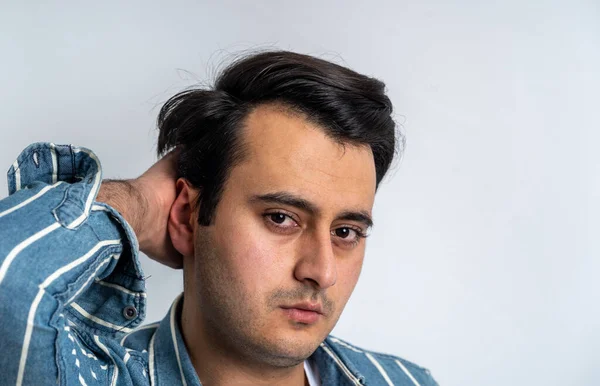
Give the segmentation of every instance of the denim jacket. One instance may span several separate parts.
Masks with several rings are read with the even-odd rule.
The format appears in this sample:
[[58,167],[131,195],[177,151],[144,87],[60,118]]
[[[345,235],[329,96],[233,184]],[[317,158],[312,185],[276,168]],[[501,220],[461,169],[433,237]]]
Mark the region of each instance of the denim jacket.
[[[0,385],[201,385],[186,349],[176,317],[180,296],[162,321],[142,326],[146,311],[146,298],[144,278],[138,259],[138,242],[130,226],[116,210],[106,204],[95,201],[102,179],[101,165],[95,154],[86,148],[48,143],[35,143],[25,148],[8,171],[9,196],[0,202]],[[427,370],[400,358],[361,349],[329,335],[309,359],[315,366],[322,385],[437,385]]]

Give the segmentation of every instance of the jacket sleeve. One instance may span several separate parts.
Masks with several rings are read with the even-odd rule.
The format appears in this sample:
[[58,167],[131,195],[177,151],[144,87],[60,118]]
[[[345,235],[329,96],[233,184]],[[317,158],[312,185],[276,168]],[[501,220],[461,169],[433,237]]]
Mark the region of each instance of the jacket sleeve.
[[85,334],[116,339],[141,323],[144,317],[145,301],[143,276],[137,260],[137,241],[132,230],[119,213],[107,205],[94,202],[102,180],[101,165],[94,153],[87,149],[68,145],[61,146],[48,143],[38,143],[27,146],[8,171],[9,196],[0,201],[0,354],[3,384],[39,384],[40,380],[55,384],[60,378],[62,354],[67,339],[73,340],[71,328]]

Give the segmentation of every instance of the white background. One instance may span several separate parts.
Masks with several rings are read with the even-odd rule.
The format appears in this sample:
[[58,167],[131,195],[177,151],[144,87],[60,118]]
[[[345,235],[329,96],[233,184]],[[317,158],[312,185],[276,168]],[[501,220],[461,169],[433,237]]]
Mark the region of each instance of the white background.
[[[35,140],[91,147],[102,160],[105,178],[135,177],[153,163],[156,139],[154,121],[160,105],[172,94],[195,82],[210,80],[216,68],[241,50],[273,46],[321,56],[385,80],[408,140],[405,157],[379,191],[374,214],[376,225],[370,239],[362,277],[334,333],[358,345],[399,355],[429,368],[441,385],[600,385],[600,245],[600,160],[600,6],[598,2],[514,1],[490,4],[482,2],[364,1],[256,1],[248,2],[153,1],[55,2],[4,3],[0,9],[0,166],[7,170],[22,148]],[[160,319],[181,287],[181,275],[142,258],[148,279],[149,321]],[[0,180],[1,198],[7,194],[5,179]]]

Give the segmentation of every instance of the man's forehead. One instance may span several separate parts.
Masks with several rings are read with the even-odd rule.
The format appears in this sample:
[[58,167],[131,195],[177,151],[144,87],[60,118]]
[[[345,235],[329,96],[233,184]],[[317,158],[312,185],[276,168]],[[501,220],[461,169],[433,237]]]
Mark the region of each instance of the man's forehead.
[[337,200],[338,205],[345,203],[354,207],[360,206],[370,211],[373,202],[376,186],[376,176],[373,155],[369,147],[341,143],[330,138],[322,128],[304,118],[299,114],[271,106],[262,106],[255,109],[246,119],[242,138],[246,155],[243,162],[234,169],[235,178],[241,178],[248,189],[253,189],[255,193],[274,191],[293,191],[302,196],[312,200],[323,201],[322,205],[328,205],[328,201]]
[[[254,109],[245,120],[242,136],[242,140],[247,150],[253,151],[252,158],[263,159],[278,158],[283,159],[292,154],[296,158],[304,160],[314,159],[315,155],[319,159],[330,159],[349,162],[357,160],[364,162],[373,167],[375,173],[373,155],[369,145],[354,145],[343,139],[335,139],[328,135],[326,129],[309,120],[304,113],[278,105],[263,105]],[[260,157],[267,154],[272,157]]]

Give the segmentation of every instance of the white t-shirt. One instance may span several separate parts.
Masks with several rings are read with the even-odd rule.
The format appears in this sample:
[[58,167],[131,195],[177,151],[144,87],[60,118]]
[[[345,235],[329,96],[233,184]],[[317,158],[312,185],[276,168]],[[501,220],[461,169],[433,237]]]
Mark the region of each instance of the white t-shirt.
[[310,386],[321,386],[320,378],[319,377],[318,368],[316,365],[313,361],[307,359],[307,360],[304,361],[304,367],[308,382]]

